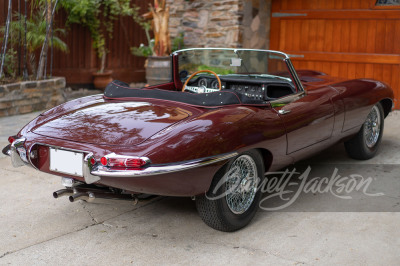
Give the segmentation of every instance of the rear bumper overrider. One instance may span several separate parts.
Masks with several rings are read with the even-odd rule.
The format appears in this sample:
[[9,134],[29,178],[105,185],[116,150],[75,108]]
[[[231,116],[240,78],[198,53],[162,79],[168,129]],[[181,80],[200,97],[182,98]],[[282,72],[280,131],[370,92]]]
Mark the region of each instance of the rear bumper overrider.
[[[157,165],[149,165],[148,167],[141,169],[117,169],[104,166],[97,162],[93,166],[90,159],[93,158],[93,153],[85,153],[83,165],[83,176],[87,185],[99,181],[103,177],[111,177],[126,178],[150,176],[166,174],[183,171],[216,163],[228,160],[238,155],[238,152],[227,153],[185,161],[167,164]],[[26,138],[18,138],[14,142],[3,149],[3,153],[10,156],[13,166],[16,167],[27,165],[33,166],[29,159],[29,153],[24,146]]]
[[12,165],[15,167],[21,167],[19,166],[29,165],[28,157],[27,152],[24,146],[24,144],[26,140],[26,138],[20,138],[15,140],[12,144],[10,144],[3,149],[3,153],[10,156],[11,158]]

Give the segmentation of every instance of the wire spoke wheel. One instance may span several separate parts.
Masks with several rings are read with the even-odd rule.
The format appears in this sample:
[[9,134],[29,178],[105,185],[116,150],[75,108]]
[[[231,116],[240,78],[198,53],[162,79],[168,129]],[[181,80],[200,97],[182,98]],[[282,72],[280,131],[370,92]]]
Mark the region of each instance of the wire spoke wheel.
[[196,197],[196,206],[200,216],[205,223],[211,227],[217,230],[228,232],[239,230],[248,224],[257,212],[261,198],[261,190],[257,189],[259,184],[263,182],[265,169],[263,157],[258,150],[249,150],[241,154],[227,163],[215,174],[208,192],[203,196]]
[[366,160],[374,157],[377,152],[382,137],[384,126],[384,111],[381,103],[376,103],[378,104],[374,105],[369,113],[359,131],[355,136],[344,143],[346,151],[350,157],[355,159],[362,160]]
[[374,106],[368,116],[364,124],[364,128],[365,144],[366,142],[367,147],[371,148],[377,144],[380,134],[381,118],[379,114],[379,110],[377,106]]
[[257,190],[257,167],[254,161],[250,156],[246,155],[242,155],[236,159],[233,163],[226,176],[226,188],[227,194],[225,198],[228,206],[231,211],[235,214],[241,214],[248,210],[252,203],[255,197]]

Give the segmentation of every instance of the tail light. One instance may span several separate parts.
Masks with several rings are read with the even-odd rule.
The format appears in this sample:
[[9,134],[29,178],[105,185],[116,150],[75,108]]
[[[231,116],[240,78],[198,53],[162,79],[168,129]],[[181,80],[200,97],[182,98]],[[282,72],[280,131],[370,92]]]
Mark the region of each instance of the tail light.
[[12,136],[8,137],[8,141],[11,145],[18,137],[16,136]]
[[102,165],[107,166],[113,168],[122,168],[139,169],[150,163],[149,159],[145,157],[137,157],[129,156],[117,155],[113,153],[102,157],[100,161]]

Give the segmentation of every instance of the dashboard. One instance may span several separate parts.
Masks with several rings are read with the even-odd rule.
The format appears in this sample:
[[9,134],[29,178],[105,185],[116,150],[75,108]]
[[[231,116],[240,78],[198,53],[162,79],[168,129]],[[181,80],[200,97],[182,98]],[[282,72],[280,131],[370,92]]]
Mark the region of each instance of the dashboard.
[[[295,93],[296,90],[293,84],[287,80],[266,78],[232,77],[226,78],[228,77],[220,77],[221,80],[222,90],[230,90],[244,95],[250,98],[257,100],[271,100]],[[200,76],[199,78],[191,80],[191,81],[188,85],[192,86],[196,86],[200,88],[205,88],[218,89],[218,82],[216,78],[207,76]]]

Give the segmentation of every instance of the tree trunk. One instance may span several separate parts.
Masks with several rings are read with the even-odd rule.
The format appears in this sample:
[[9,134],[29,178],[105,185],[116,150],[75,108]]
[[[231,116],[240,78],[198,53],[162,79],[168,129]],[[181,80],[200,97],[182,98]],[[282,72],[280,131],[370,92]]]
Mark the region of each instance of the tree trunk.
[[46,66],[47,62],[48,44],[48,39],[51,33],[51,29],[50,26],[52,18],[51,0],[46,0],[47,4],[46,5],[45,15],[47,23],[46,28],[46,35],[45,40],[43,44],[42,51],[39,61],[39,63],[37,71],[37,79],[42,79],[44,75],[44,70]]

